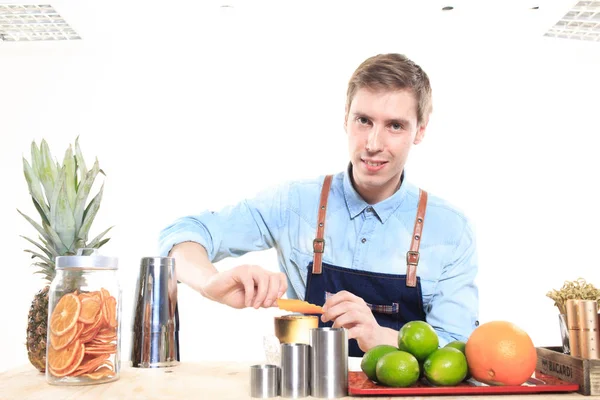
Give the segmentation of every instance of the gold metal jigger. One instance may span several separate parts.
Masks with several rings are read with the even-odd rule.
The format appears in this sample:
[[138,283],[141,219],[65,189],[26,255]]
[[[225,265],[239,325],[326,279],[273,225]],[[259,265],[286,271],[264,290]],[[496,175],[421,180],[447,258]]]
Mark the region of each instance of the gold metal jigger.
[[317,316],[298,314],[290,314],[282,316],[275,317],[274,324],[275,332],[275,336],[279,339],[280,343],[300,343],[309,344],[309,335],[310,329],[317,328],[319,321]]

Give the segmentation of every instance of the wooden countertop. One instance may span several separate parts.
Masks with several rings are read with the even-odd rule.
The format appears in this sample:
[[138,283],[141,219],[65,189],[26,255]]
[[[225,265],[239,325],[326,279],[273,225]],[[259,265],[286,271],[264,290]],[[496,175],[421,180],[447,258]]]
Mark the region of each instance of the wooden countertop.
[[[76,400],[93,399],[142,399],[146,400],[187,399],[228,400],[251,399],[249,392],[249,371],[251,363],[213,362],[203,362],[197,363],[185,362],[173,368],[143,369],[133,368],[126,366],[122,368],[120,379],[113,382],[88,386],[55,386],[47,384],[44,374],[39,373],[34,367],[27,365],[4,372],[0,374],[0,400],[22,399],[72,399]],[[537,400],[596,399],[600,396],[583,396],[577,393],[556,394],[544,393],[535,395],[454,396],[434,396],[410,397],[414,399],[432,400],[436,399],[445,400],[500,400],[524,398]],[[379,400],[391,399],[391,397],[378,397],[362,396]]]

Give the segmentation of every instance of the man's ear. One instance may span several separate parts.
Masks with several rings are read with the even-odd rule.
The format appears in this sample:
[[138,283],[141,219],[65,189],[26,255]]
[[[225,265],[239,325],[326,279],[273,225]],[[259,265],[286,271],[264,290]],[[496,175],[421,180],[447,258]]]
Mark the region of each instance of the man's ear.
[[429,120],[427,117],[418,127],[417,130],[413,144],[418,144],[423,140]]

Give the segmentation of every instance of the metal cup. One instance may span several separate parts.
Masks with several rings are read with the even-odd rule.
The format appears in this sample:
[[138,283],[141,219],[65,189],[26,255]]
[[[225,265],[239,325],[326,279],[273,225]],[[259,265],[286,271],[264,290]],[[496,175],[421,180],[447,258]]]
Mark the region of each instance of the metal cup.
[[279,396],[280,369],[278,366],[270,364],[262,364],[258,365],[252,365],[250,368],[250,392],[252,398],[273,398]]
[[311,375],[310,382],[311,392],[311,396],[318,398],[337,398],[347,396],[348,392],[348,343],[347,330],[343,328],[318,328],[310,330],[310,353]]
[[309,380],[310,376],[309,347],[307,344],[297,343],[282,343],[281,346],[281,398],[298,398],[307,397],[310,392]]
[[138,277],[134,301],[134,308],[130,365],[134,367],[150,368],[176,366],[179,361],[179,323],[177,303],[177,283],[175,275],[175,259],[170,257],[146,257],[141,259],[140,272]]

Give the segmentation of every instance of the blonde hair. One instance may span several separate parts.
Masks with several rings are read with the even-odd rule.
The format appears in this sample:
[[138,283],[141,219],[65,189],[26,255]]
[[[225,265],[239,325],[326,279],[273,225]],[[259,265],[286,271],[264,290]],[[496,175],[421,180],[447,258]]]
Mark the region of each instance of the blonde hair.
[[346,106],[347,113],[350,108],[351,103],[357,91],[362,88],[366,88],[374,90],[408,90],[413,92],[417,102],[417,116],[419,126],[427,120],[432,111],[432,91],[428,77],[421,67],[405,56],[401,54],[389,53],[391,54],[380,54],[369,58],[362,62],[353,74],[348,83]]

